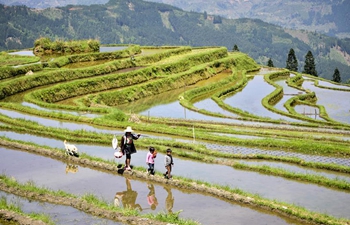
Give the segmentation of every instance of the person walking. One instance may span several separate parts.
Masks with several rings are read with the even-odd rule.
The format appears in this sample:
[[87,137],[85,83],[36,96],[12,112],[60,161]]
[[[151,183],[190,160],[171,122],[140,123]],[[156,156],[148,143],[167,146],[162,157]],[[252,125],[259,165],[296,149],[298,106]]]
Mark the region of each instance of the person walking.
[[149,150],[149,151],[146,156],[146,163],[148,166],[148,170],[147,168],[148,174],[154,175],[155,174],[154,167],[155,162],[154,160],[156,157],[157,153],[154,147],[150,147]]
[[168,179],[171,179],[172,177],[171,173],[173,165],[174,165],[172,154],[172,151],[169,147],[166,152],[165,159],[164,157],[164,162],[166,170],[165,174],[164,172],[164,177]]
[[131,162],[131,154],[133,154],[137,152],[134,144],[134,140],[137,140],[141,135],[140,133],[138,134],[137,135],[132,133],[133,131],[131,127],[129,126],[124,130],[125,134],[122,136],[120,145],[124,156],[125,155],[126,155],[125,164],[125,170],[131,170],[130,164]]

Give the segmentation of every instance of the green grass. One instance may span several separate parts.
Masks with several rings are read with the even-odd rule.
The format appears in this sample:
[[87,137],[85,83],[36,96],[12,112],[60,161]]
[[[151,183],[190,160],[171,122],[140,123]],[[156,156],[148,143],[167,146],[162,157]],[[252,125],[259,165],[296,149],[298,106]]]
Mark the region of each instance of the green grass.
[[12,55],[5,52],[0,52],[0,67],[3,66],[12,66],[28,64],[38,62],[40,61],[40,57],[32,56],[28,56]]
[[20,206],[15,204],[16,203],[8,203],[6,197],[2,196],[0,199],[0,209],[4,209],[8,211],[12,212],[21,216],[29,217],[30,218],[37,221],[41,221],[48,225],[52,225],[56,224],[54,222],[50,217],[50,216],[43,213],[27,213],[29,214],[24,213]]

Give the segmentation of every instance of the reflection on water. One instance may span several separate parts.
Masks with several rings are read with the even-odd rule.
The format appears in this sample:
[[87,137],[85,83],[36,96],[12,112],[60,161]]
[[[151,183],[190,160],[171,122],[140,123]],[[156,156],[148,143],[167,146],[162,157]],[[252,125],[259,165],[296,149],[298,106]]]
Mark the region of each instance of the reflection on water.
[[329,171],[325,172],[324,170],[318,169],[306,168],[286,163],[276,162],[252,160],[240,160],[239,162],[244,164],[261,166],[262,165],[266,165],[271,167],[284,169],[290,171],[290,172],[306,174],[321,176],[323,176],[331,179],[340,180],[344,180],[350,183],[350,176],[349,174],[345,174],[338,172]]
[[8,116],[12,118],[20,118],[28,120],[35,121],[42,125],[50,127],[63,128],[71,130],[82,130],[100,132],[110,133],[114,133],[117,131],[110,129],[112,130],[108,130],[107,128],[100,129],[96,127],[88,125],[82,123],[80,124],[68,122],[64,122],[59,120],[55,120],[44,118],[38,116],[34,116],[13,111],[2,109],[0,109],[0,113]]
[[165,186],[164,189],[166,190],[167,194],[167,196],[165,202],[166,209],[168,213],[172,213],[172,211],[174,204],[174,198],[172,194],[171,188],[167,186]]
[[316,104],[324,106],[329,117],[335,120],[345,123],[350,123],[350,92],[340,91],[321,88],[315,86],[313,81],[307,80],[305,80],[303,84],[303,88],[308,89],[316,93],[317,100]]
[[303,93],[299,90],[291,87],[287,85],[286,80],[284,79],[282,80],[273,81],[275,82],[275,83],[283,88],[284,95],[281,100],[274,105],[275,108],[282,111],[288,112],[286,108],[284,107],[284,103],[296,95]]
[[60,110],[54,109],[50,109],[38,106],[38,105],[32,103],[26,102],[22,102],[23,107],[24,106],[27,106],[32,108],[44,111],[55,112],[59,112],[66,113],[78,116],[83,116],[91,118],[95,118],[100,116],[96,114],[91,114],[87,112],[77,111],[79,112],[75,111]]
[[76,165],[71,164],[67,164],[66,167],[65,172],[67,173],[65,174],[72,173],[77,173],[78,171],[78,166]]
[[8,54],[13,55],[28,56],[35,56],[32,50],[23,50],[15,52],[11,52]]
[[122,207],[130,209],[136,209],[140,211],[142,211],[142,209],[141,205],[136,203],[136,201],[138,194],[136,191],[132,190],[131,183],[129,178],[125,178],[126,186],[126,190],[124,191],[117,192],[115,196],[114,201],[115,206],[120,207]]
[[316,107],[314,107],[306,105],[295,105],[294,108],[296,112],[302,115],[307,116],[313,119],[323,120],[324,119],[319,116],[319,109]]
[[339,84],[335,84],[328,82],[320,80],[318,82],[319,86],[329,87],[331,88],[346,89],[350,89],[350,87],[348,86],[343,85]]
[[[27,214],[41,214],[48,215],[53,222],[54,220],[54,224],[75,225],[79,224],[90,225],[95,225],[99,224],[108,225],[122,225],[123,223],[118,222],[94,216],[78,210],[72,207],[68,206],[46,203],[48,202],[40,202],[28,199],[11,194],[0,191],[0,198],[5,198],[7,203],[8,204],[12,204],[16,206],[19,206],[22,211]],[[4,223],[0,220],[0,225],[10,225],[17,224],[12,222],[8,223]]]
[[123,50],[127,48],[127,46],[101,46],[100,48],[100,52],[110,52]]
[[[102,46],[101,45],[99,53],[100,52],[111,52],[116,51],[123,50],[127,48],[127,46],[116,46],[106,47]],[[23,50],[19,51],[13,52],[8,53],[11,55],[15,55],[30,56],[35,56],[32,50]]]
[[[93,193],[98,197],[104,199],[110,199],[109,203],[113,204],[114,198],[119,191],[123,197],[123,193],[133,191],[137,192],[135,202],[135,193],[131,193],[133,201],[125,203],[137,206],[138,203],[143,210],[142,213],[148,213],[149,205],[146,200],[150,191],[146,183],[135,180],[130,180],[130,187],[125,177],[114,174],[105,173],[87,168],[80,167],[79,172],[73,176],[67,176],[62,169],[66,167],[66,164],[52,159],[16,150],[5,148],[0,148],[1,155],[0,160],[0,168],[6,175],[15,177],[19,182],[24,183],[30,181],[39,186],[44,186],[50,189],[56,190],[60,190],[77,195],[83,195],[86,193]],[[247,208],[236,203],[228,202],[209,196],[189,191],[183,191],[154,184],[154,192],[157,198],[158,205],[154,210],[154,212],[170,211],[177,212],[181,209],[181,218],[190,218],[196,220],[205,225],[218,224],[227,224],[227,221],[232,221],[233,224],[259,224],[259,221],[263,221],[267,224],[298,224],[297,222],[289,219],[279,217],[263,210]],[[223,178],[223,183],[227,186],[229,181],[233,181],[233,188],[236,184],[248,182],[248,186],[250,186],[256,190],[264,190],[272,193],[276,193],[290,189],[293,193],[290,197],[303,201],[309,201],[313,203],[314,195],[311,199],[308,197],[311,193],[307,192],[302,196],[297,196],[305,190],[299,190],[293,185],[289,189],[290,183],[283,179],[278,178],[274,181],[267,179],[265,175],[236,170],[229,167],[213,165],[209,166],[203,163],[198,163],[192,164],[189,160],[181,164],[181,160],[177,160],[176,173],[186,177],[191,174],[193,178],[204,180],[210,177],[214,178],[213,183],[219,183],[217,180]],[[344,196],[338,196],[339,192],[332,191],[332,198],[327,193],[325,197],[329,202],[333,199],[336,203],[330,202],[326,205],[322,204],[323,200],[314,204],[323,206],[327,209],[336,206],[345,210],[346,205],[350,204]],[[144,166],[145,155],[137,153],[135,156],[140,155]],[[318,187],[315,185],[308,185],[311,190]],[[122,197],[116,201],[123,205]],[[298,186],[303,184],[296,182],[292,182]],[[276,194],[272,199],[278,199]],[[328,211],[321,208],[322,212]],[[242,176],[238,175],[242,172]],[[263,179],[255,179],[259,177]],[[52,179],[53,174],[55,179]],[[278,187],[274,188],[276,184]]]
[[148,204],[152,210],[155,210],[158,205],[158,201],[155,194],[155,189],[153,184],[152,183],[148,183],[147,186],[149,190],[149,192],[147,196],[147,202]]
[[[156,107],[158,105],[166,105],[171,104],[178,101],[178,96],[184,91],[181,89],[176,89],[171,91],[166,92],[156,95],[140,99],[141,100],[134,101],[127,104],[117,106],[117,108],[126,112],[137,113],[143,114],[154,111],[152,107]],[[151,116],[155,116],[153,114],[153,112]]]
[[245,86],[243,90],[225,98],[224,103],[236,108],[238,108],[242,110],[261,117],[267,117],[278,120],[280,119],[293,122],[301,122],[298,120],[272,112],[267,109],[263,106],[261,102],[263,98],[275,90],[273,86],[267,83],[262,75],[256,75],[253,79],[249,80],[247,85]]

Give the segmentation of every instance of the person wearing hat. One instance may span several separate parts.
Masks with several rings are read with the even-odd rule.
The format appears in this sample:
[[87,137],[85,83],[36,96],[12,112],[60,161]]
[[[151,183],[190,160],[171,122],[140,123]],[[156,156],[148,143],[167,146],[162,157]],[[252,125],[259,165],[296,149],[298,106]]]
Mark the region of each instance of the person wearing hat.
[[171,179],[172,177],[171,173],[172,169],[172,167],[174,164],[173,159],[171,153],[172,155],[172,151],[169,147],[166,152],[166,154],[164,159],[165,169],[166,167],[166,172],[164,173],[164,177],[168,179]]
[[132,154],[136,153],[136,149],[134,144],[134,140],[137,140],[141,135],[142,134],[137,134],[137,135],[132,133],[133,131],[131,127],[129,126],[124,130],[125,134],[122,136],[121,140],[121,144],[120,142],[121,149],[124,155],[126,155],[125,166],[125,170],[131,170],[130,164],[131,160],[131,154]]

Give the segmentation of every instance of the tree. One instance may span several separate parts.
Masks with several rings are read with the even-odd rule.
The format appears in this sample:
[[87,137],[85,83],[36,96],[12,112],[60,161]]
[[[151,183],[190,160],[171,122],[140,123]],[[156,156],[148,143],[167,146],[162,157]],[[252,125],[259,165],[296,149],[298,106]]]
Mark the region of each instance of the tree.
[[317,77],[318,76],[317,73],[315,64],[313,54],[312,55],[311,51],[308,51],[305,57],[305,62],[304,69],[303,73],[309,74]]
[[267,63],[267,66],[270,67],[274,67],[274,66],[273,62],[271,58],[270,57]]
[[235,52],[239,52],[240,51],[237,45],[235,44],[232,51]]
[[215,14],[213,21],[214,24],[221,24],[222,22],[222,18],[220,16],[216,16]]
[[333,77],[332,81],[339,83],[341,82],[341,78],[340,73],[337,67],[334,71]]
[[298,62],[296,58],[295,53],[293,48],[291,48],[289,52],[288,57],[286,63],[286,69],[297,72],[298,70]]

